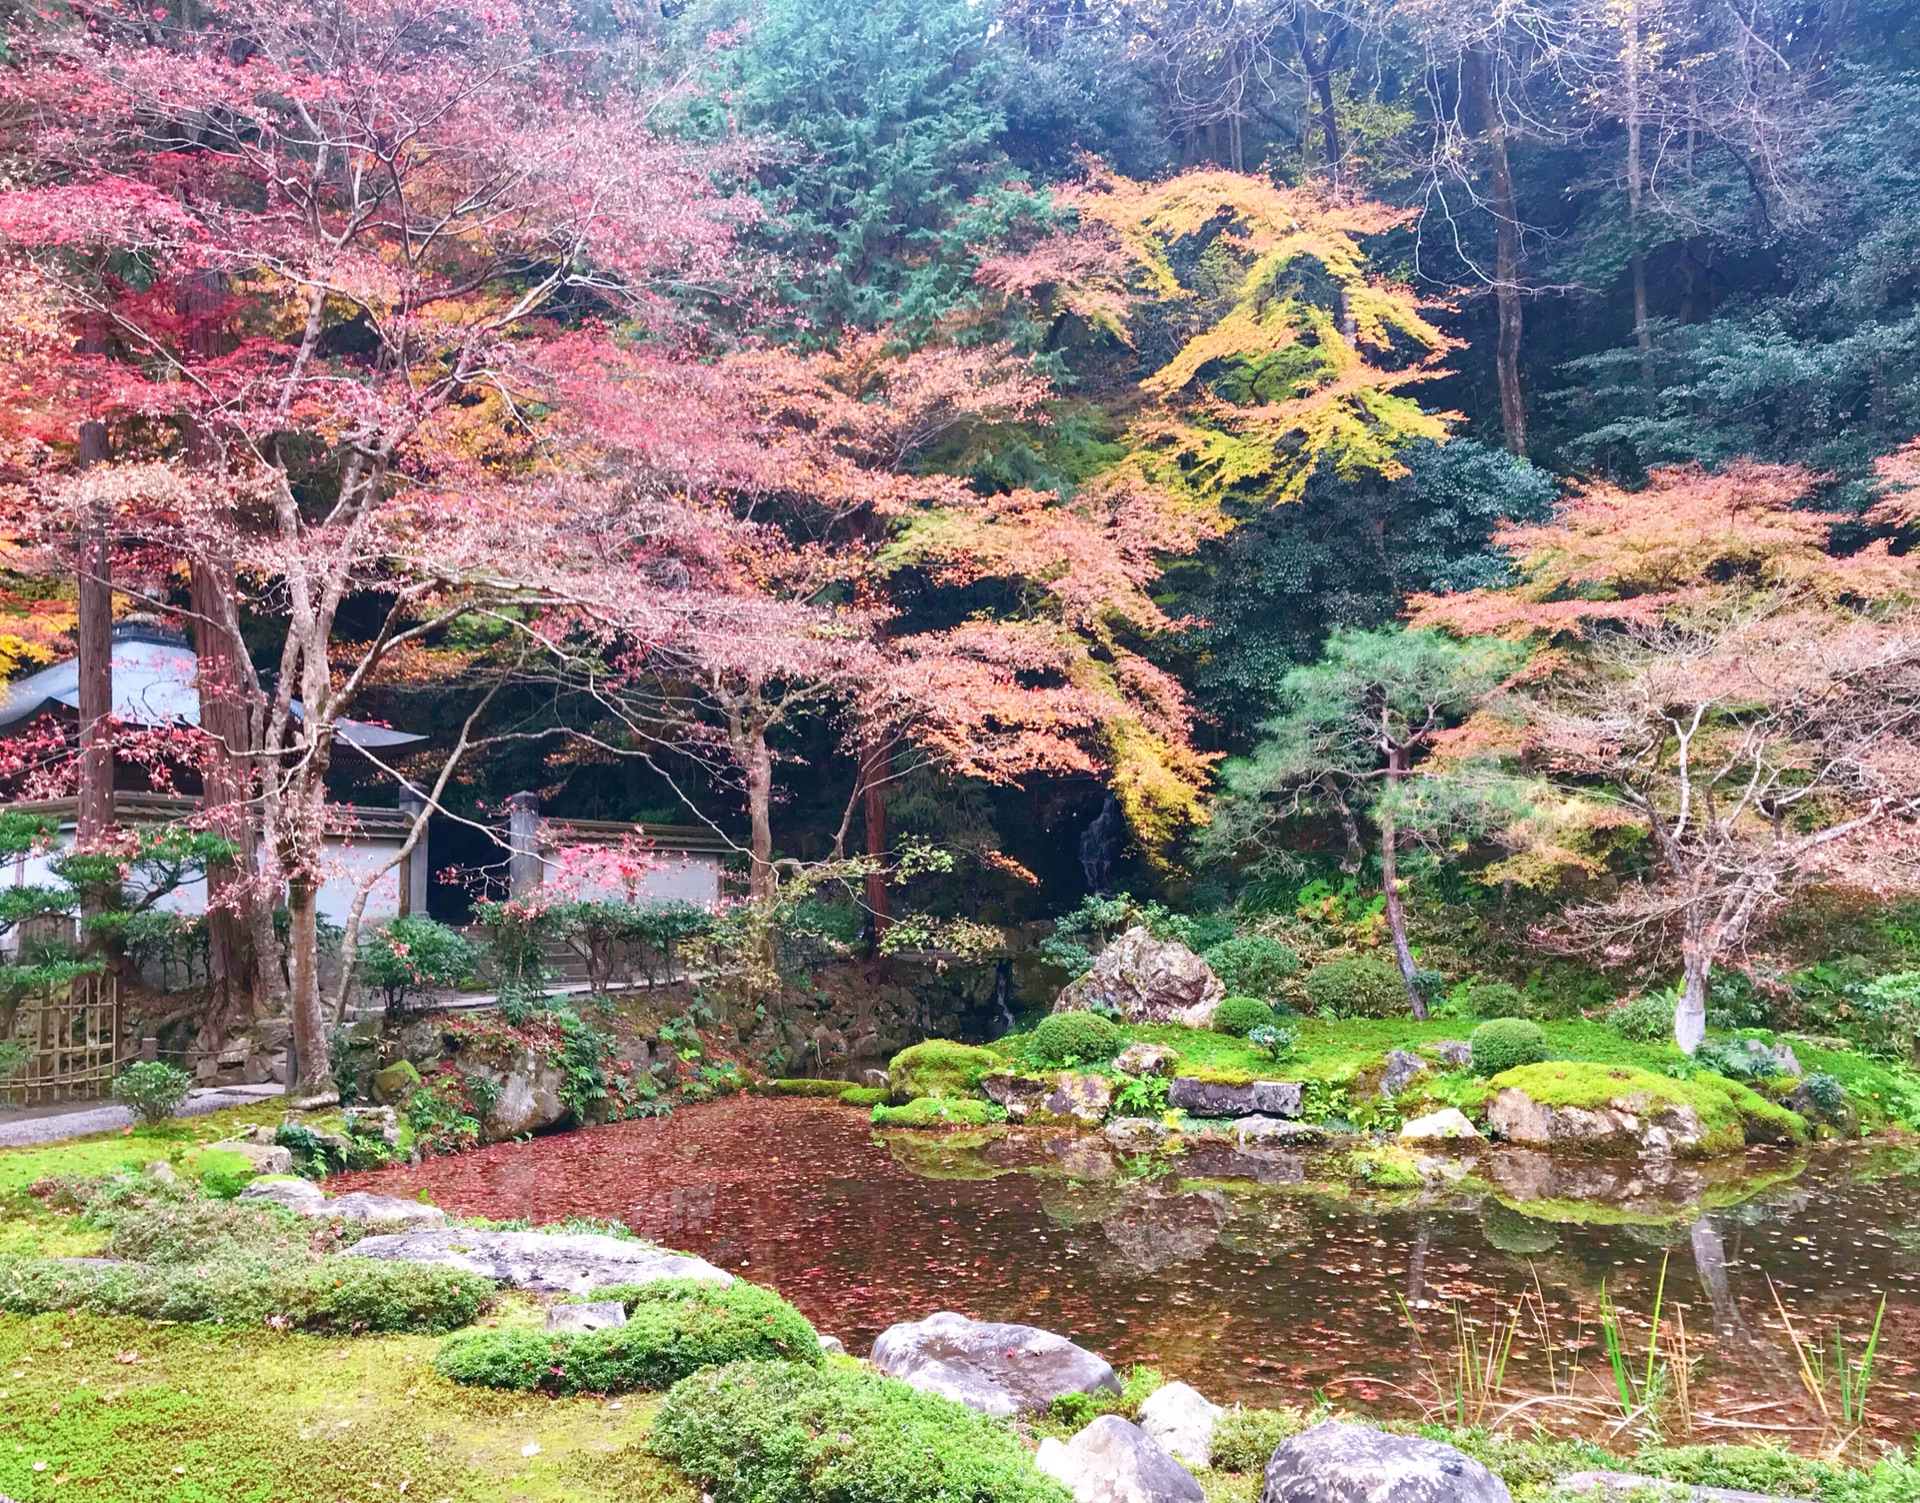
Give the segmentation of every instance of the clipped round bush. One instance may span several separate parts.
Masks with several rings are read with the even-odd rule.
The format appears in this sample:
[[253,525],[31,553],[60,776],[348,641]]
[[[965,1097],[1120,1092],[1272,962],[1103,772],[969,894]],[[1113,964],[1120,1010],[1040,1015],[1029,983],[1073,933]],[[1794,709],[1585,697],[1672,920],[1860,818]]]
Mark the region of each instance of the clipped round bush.
[[192,1088],[192,1077],[184,1071],[158,1061],[141,1061],[130,1066],[112,1083],[113,1100],[130,1108],[147,1126],[157,1125],[171,1120],[179,1106],[185,1102]]
[[1328,961],[1310,971],[1305,984],[1309,1004],[1314,1010],[1334,1018],[1377,1017],[1395,1017],[1407,1009],[1406,989],[1397,967],[1391,960],[1378,955]]
[[1472,1066],[1477,1075],[1489,1077],[1520,1066],[1539,1063],[1547,1057],[1546,1041],[1540,1026],[1528,1020],[1513,1018],[1498,1018],[1480,1024],[1469,1037]]
[[889,1088],[895,1099],[910,1100],[922,1097],[965,1097],[972,1093],[982,1074],[1001,1067],[1003,1062],[988,1050],[950,1040],[934,1039],[911,1046],[893,1057],[888,1066]]
[[1242,1038],[1249,1037],[1256,1028],[1272,1026],[1276,1020],[1274,1009],[1266,1002],[1257,997],[1230,995],[1222,1000],[1216,1008],[1211,1026],[1214,1031]]
[[1479,1019],[1518,1018],[1526,1014],[1526,998],[1518,987],[1509,982],[1475,978],[1466,989],[1465,1003],[1470,1016]]
[[588,1332],[551,1332],[539,1327],[509,1326],[465,1332],[446,1342],[433,1360],[437,1370],[452,1381],[495,1388],[560,1394],[612,1393],[665,1388],[701,1368],[754,1359],[818,1365],[823,1359],[817,1334],[800,1312],[771,1291],[740,1281],[725,1286],[703,1281],[675,1279],[597,1289],[594,1301],[619,1300],[628,1311],[627,1324]]
[[816,1371],[788,1363],[750,1362],[699,1372],[678,1383],[667,1395],[646,1442],[650,1450],[696,1480],[719,1503],[1069,1503],[1068,1491],[1037,1468],[1010,1428],[957,1402],[847,1363]]
[[1077,1010],[1046,1016],[1033,1031],[1026,1044],[1026,1053],[1033,1062],[1042,1066],[1063,1067],[1079,1064],[1101,1064],[1111,1060],[1125,1047],[1125,1039],[1120,1029],[1106,1018],[1090,1012]]
[[1202,957],[1231,993],[1270,999],[1279,994],[1283,983],[1300,969],[1300,958],[1290,948],[1265,936],[1248,935],[1228,939],[1206,950]]

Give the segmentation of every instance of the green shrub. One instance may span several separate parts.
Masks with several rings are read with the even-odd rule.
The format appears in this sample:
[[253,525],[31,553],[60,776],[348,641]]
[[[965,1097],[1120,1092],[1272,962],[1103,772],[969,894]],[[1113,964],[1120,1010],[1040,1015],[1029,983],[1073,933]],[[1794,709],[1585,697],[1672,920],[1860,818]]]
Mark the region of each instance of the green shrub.
[[646,1284],[606,1287],[593,1292],[595,1301],[618,1299],[629,1311],[626,1325],[589,1332],[549,1332],[540,1328],[514,1326],[466,1332],[451,1338],[434,1358],[435,1369],[454,1382],[495,1388],[560,1394],[611,1393],[663,1388],[702,1368],[755,1359],[819,1364],[822,1359],[817,1333],[799,1312],[771,1291],[739,1281],[727,1286],[691,1280],[662,1280]]
[[1675,998],[1671,989],[1647,993],[1615,1006],[1604,1014],[1602,1021],[1624,1038],[1639,1042],[1658,1043],[1672,1039],[1674,1034]]
[[211,1256],[295,1256],[304,1253],[313,1233],[311,1225],[291,1211],[265,1201],[240,1202],[213,1195],[199,1195],[186,1185],[168,1187],[145,1178],[107,1182],[85,1198],[85,1223],[108,1233],[103,1256],[147,1263],[180,1264],[206,1261]]
[[1547,1048],[1544,1034],[1537,1024],[1518,1018],[1497,1018],[1479,1025],[1470,1036],[1472,1067],[1477,1074],[1487,1077],[1521,1066],[1540,1062],[1546,1058]]
[[397,917],[361,942],[355,958],[355,973],[361,983],[383,994],[388,1016],[397,1019],[437,991],[449,991],[472,980],[480,959],[479,948],[458,930],[420,915]]
[[1871,1053],[1900,1060],[1912,1060],[1920,1037],[1920,970],[1884,974],[1859,989],[1854,1000],[1855,1021],[1852,1030],[1860,1044]]
[[1405,985],[1394,962],[1378,955],[1329,961],[1311,970],[1305,984],[1309,1005],[1317,1012],[1336,1019],[1367,1017],[1377,1018],[1396,1017],[1407,1009]]
[[1844,1084],[1831,1074],[1815,1073],[1805,1077],[1802,1083],[1808,1097],[1817,1110],[1828,1117],[1839,1113],[1845,1103],[1846,1093]]
[[130,1065],[112,1084],[112,1096],[115,1101],[130,1108],[147,1125],[157,1125],[171,1120],[179,1106],[185,1102],[192,1088],[193,1078],[182,1070],[158,1061],[143,1061]]
[[476,1275],[438,1266],[343,1256],[314,1260],[237,1256],[190,1264],[127,1264],[104,1267],[77,1266],[51,1259],[0,1257],[0,1308],[22,1316],[77,1309],[96,1314],[157,1320],[251,1326],[266,1324],[322,1333],[451,1331],[469,1323],[491,1303],[494,1284]]
[[1273,1025],[1277,1019],[1274,1010],[1266,1001],[1250,996],[1228,996],[1217,1005],[1211,1025],[1213,1031],[1241,1038],[1249,1037],[1256,1028]]
[[1036,1469],[1021,1443],[1007,1428],[957,1402],[849,1364],[833,1364],[818,1372],[788,1363],[754,1362],[701,1371],[683,1380],[668,1393],[647,1442],[649,1449],[700,1482],[717,1503],[1068,1503],[1068,1490]]
[[1065,1067],[1084,1064],[1101,1064],[1110,1061],[1125,1047],[1125,1039],[1120,1029],[1107,1019],[1094,1013],[1077,1010],[1047,1015],[1034,1029],[1025,1044],[1025,1054],[1034,1064],[1044,1067]]
[[865,1109],[884,1103],[888,1098],[889,1092],[886,1088],[862,1086],[846,1086],[839,1094],[837,1098],[841,1103],[850,1106]]
[[993,1110],[988,1103],[975,1098],[917,1097],[904,1105],[896,1106],[877,1104],[872,1108],[871,1121],[877,1127],[912,1128],[937,1128],[986,1125],[994,1120]]
[[1307,1427],[1305,1416],[1296,1409],[1235,1409],[1219,1416],[1211,1440],[1211,1463],[1215,1472],[1262,1472],[1276,1447]]
[[1289,1058],[1298,1047],[1298,1028],[1291,1024],[1275,1022],[1258,1026],[1251,1030],[1247,1036],[1248,1042],[1268,1058],[1276,1062]]
[[1526,998],[1519,988],[1509,982],[1476,978],[1466,987],[1464,1000],[1468,1016],[1481,1019],[1519,1018],[1524,1016],[1527,1009]]
[[1249,935],[1229,939],[1206,950],[1202,957],[1231,993],[1269,999],[1279,995],[1284,982],[1300,970],[1300,958],[1292,949],[1265,936]]
[[1002,1062],[988,1050],[937,1038],[914,1045],[894,1056],[888,1067],[890,1091],[895,1098],[909,1100],[921,1097],[965,1097],[972,1094],[981,1075],[1001,1066]]
[[1127,1079],[1113,1097],[1111,1111],[1113,1115],[1124,1117],[1160,1117],[1168,1108],[1170,1082],[1165,1076],[1141,1076]]

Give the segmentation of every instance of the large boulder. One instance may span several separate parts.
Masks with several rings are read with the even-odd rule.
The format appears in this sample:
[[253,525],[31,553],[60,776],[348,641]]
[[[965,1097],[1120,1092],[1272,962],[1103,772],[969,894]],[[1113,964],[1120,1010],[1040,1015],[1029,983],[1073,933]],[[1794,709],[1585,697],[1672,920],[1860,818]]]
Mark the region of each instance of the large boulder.
[[1102,1076],[1066,1072],[1049,1076],[1025,1076],[1002,1071],[981,1076],[978,1085],[988,1099],[1004,1108],[1011,1122],[1039,1125],[1071,1125],[1097,1128],[1104,1120],[1112,1102],[1113,1082]]
[[1096,959],[1090,971],[1063,990],[1054,1004],[1054,1012],[1081,1010],[1117,1011],[1127,1023],[1175,1023],[1197,1028],[1210,1027],[1217,1004],[1225,997],[1225,987],[1204,960],[1179,942],[1155,939],[1144,926],[1134,926],[1110,943]]
[[422,1078],[416,1066],[410,1060],[402,1058],[376,1072],[372,1079],[373,1100],[383,1105],[404,1105],[421,1086]]
[[1243,1084],[1224,1084],[1193,1076],[1175,1076],[1169,1086],[1169,1105],[1198,1117],[1240,1117],[1259,1116],[1298,1118],[1302,1110],[1302,1086],[1297,1082],[1256,1080]]
[[1042,1443],[1035,1465],[1071,1489],[1076,1503],[1203,1503],[1204,1493],[1195,1479],[1167,1450],[1143,1429],[1111,1413],[1095,1419],[1064,1445],[1052,1439]]
[[663,1250],[646,1243],[599,1234],[569,1234],[453,1228],[367,1237],[343,1255],[452,1266],[485,1276],[511,1287],[547,1292],[586,1293],[605,1285],[649,1282],[670,1278],[687,1278],[729,1284],[732,1276],[697,1257]]
[[566,1079],[561,1069],[540,1056],[529,1053],[518,1056],[506,1068],[474,1067],[465,1073],[489,1082],[493,1099],[482,1120],[480,1136],[483,1142],[499,1142],[556,1128],[571,1118],[571,1109],[560,1095]]
[[397,1228],[408,1231],[443,1227],[448,1219],[443,1209],[420,1201],[359,1191],[331,1197],[311,1181],[289,1177],[255,1179],[241,1191],[240,1199],[269,1201],[308,1217],[355,1221]]
[[1123,1074],[1136,1077],[1170,1075],[1177,1061],[1177,1053],[1166,1045],[1138,1042],[1128,1046],[1114,1061],[1114,1067]]
[[1415,1053],[1397,1049],[1387,1052],[1377,1092],[1382,1097],[1393,1098],[1405,1090],[1417,1076],[1428,1071],[1428,1063]]
[[1469,1119],[1457,1108],[1447,1107],[1433,1113],[1407,1121],[1400,1129],[1398,1136],[1402,1141],[1414,1142],[1465,1141],[1470,1142],[1482,1142],[1482,1136]]
[[1389,1434],[1360,1425],[1331,1421],[1313,1427],[1278,1445],[1267,1465],[1261,1503],[1512,1503],[1507,1487],[1486,1468],[1450,1445],[1422,1438]]
[[1139,1421],[1142,1429],[1185,1466],[1196,1469],[1208,1469],[1211,1462],[1211,1440],[1218,1420],[1226,1412],[1184,1382],[1175,1381],[1164,1385],[1149,1396],[1139,1408]]
[[1000,1417],[1044,1411],[1058,1398],[1071,1393],[1120,1392],[1122,1385],[1107,1361],[1061,1336],[1029,1326],[978,1321],[944,1310],[919,1321],[898,1323],[881,1333],[869,1357],[876,1370],[924,1390],[938,1393],[987,1414]]

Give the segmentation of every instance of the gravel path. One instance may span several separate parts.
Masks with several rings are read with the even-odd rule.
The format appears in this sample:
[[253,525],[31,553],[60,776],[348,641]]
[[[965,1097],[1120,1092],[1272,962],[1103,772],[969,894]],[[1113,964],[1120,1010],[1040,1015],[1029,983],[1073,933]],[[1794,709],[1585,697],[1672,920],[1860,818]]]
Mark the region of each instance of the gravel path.
[[[108,1103],[99,1105],[79,1106],[45,1115],[23,1115],[0,1119],[0,1147],[28,1145],[120,1129],[132,1125],[136,1118],[128,1108]],[[185,1117],[204,1115],[225,1108],[246,1105],[285,1094],[283,1085],[265,1084],[199,1089],[194,1090],[175,1115]]]

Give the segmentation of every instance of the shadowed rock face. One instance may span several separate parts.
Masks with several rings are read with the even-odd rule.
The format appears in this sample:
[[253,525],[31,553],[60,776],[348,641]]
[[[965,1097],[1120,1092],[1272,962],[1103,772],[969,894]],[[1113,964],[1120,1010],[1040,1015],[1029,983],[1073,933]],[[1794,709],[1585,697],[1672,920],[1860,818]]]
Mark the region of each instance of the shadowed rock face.
[[1259,1116],[1298,1118],[1302,1109],[1302,1086],[1297,1082],[1275,1081],[1254,1081],[1245,1085],[1227,1085],[1212,1083],[1193,1076],[1176,1076],[1169,1086],[1169,1105],[1199,1117],[1236,1118]]
[[1696,1157],[1704,1153],[1708,1134],[1697,1113],[1689,1106],[1658,1102],[1630,1093],[1599,1107],[1553,1106],[1536,1101],[1523,1090],[1510,1086],[1497,1092],[1488,1108],[1488,1121],[1497,1136],[1507,1141],[1532,1146],[1555,1147],[1599,1154]]
[[1067,1072],[1049,1077],[1026,1077],[1003,1072],[983,1076],[979,1084],[988,1098],[1006,1109],[1010,1121],[1047,1125],[1073,1125],[1096,1128],[1105,1120],[1113,1094],[1111,1081],[1101,1076]]
[[1155,939],[1144,926],[1135,926],[1104,948],[1090,971],[1063,990],[1052,1008],[1056,1012],[1092,1009],[1118,1011],[1127,1023],[1179,1023],[1198,1028],[1210,1027],[1216,1006],[1225,996],[1225,986],[1201,957],[1180,943]]
[[489,1231],[461,1228],[368,1237],[343,1255],[448,1265],[490,1277],[507,1286],[539,1291],[583,1293],[605,1285],[683,1278],[730,1284],[732,1276],[700,1258],[666,1251],[639,1242],[597,1234],[550,1234],[516,1231]]
[[1531,1149],[1509,1148],[1483,1156],[1480,1168],[1502,1198],[1525,1210],[1528,1202],[1595,1202],[1625,1215],[1689,1221],[1714,1189],[1737,1184],[1747,1170],[1739,1157],[1705,1161],[1681,1161],[1665,1158],[1608,1158],[1549,1153]]
[[874,1344],[870,1359],[876,1370],[924,1390],[938,1393],[987,1414],[1001,1417],[1046,1410],[1056,1398],[1072,1393],[1121,1392],[1121,1385],[1112,1367],[1103,1358],[1058,1335],[1031,1326],[976,1321],[944,1310],[917,1322],[903,1322],[886,1329]]
[[1330,1421],[1312,1428],[1278,1446],[1266,1467],[1262,1503],[1512,1503],[1505,1485],[1483,1466],[1449,1445],[1420,1438],[1388,1434],[1358,1425]]

